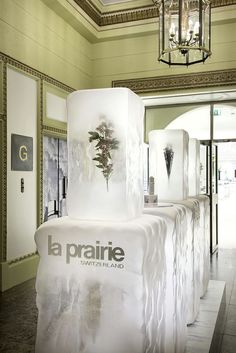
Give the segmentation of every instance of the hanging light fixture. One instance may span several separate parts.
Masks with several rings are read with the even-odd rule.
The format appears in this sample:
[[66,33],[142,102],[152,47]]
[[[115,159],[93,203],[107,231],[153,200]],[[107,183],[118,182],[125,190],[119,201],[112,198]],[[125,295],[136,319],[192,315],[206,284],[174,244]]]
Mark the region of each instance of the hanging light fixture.
[[210,0],[153,0],[154,4],[159,7],[159,61],[172,65],[191,65],[197,63],[204,62],[211,54],[210,43],[211,45],[211,34],[210,29],[211,15]]

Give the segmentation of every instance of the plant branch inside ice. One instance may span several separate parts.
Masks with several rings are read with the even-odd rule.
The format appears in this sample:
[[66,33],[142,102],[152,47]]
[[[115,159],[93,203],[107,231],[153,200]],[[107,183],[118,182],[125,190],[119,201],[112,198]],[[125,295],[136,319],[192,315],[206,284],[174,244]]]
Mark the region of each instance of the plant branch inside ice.
[[106,181],[107,191],[109,191],[108,184],[110,178],[113,171],[112,152],[113,150],[117,150],[119,145],[119,141],[113,136],[114,131],[112,127],[112,124],[104,120],[99,125],[94,131],[89,131],[89,143],[96,142],[95,148],[96,156],[92,159],[97,163],[96,166],[97,168],[101,169],[103,175]]

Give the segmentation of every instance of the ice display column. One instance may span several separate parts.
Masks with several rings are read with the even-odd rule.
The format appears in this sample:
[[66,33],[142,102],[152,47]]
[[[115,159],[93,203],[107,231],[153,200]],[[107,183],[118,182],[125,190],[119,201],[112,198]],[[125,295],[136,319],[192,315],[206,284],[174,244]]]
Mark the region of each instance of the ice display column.
[[149,175],[151,175],[155,178],[156,184],[155,194],[157,194],[159,200],[182,200],[188,198],[188,142],[189,140],[188,133],[183,130],[154,130],[149,133]]
[[143,125],[143,105],[141,99],[128,89],[122,88],[111,89],[89,90],[75,92],[69,95],[67,104],[68,110],[68,136],[69,164],[69,180],[67,202],[68,215],[80,219],[99,219],[124,220],[138,217],[142,214],[143,202],[143,169],[142,155]]
[[42,225],[37,231],[35,237],[40,258],[36,284],[37,292],[37,306],[39,311],[36,346],[36,353],[169,353],[165,348],[165,303],[166,261],[165,255],[166,241],[166,222],[153,216],[142,215],[143,206],[142,151],[143,127],[143,104],[140,98],[128,89],[117,88],[115,89],[88,90],[71,93],[67,99],[68,121],[68,130],[69,176],[67,206],[69,217],[50,221]]
[[36,281],[38,318],[36,346],[36,353],[166,353],[174,351],[165,349],[165,301],[166,267],[165,251],[166,245],[166,225],[164,221],[151,216],[145,215],[134,220],[123,222],[80,221],[65,217],[44,223],[36,232],[36,241],[40,259]]

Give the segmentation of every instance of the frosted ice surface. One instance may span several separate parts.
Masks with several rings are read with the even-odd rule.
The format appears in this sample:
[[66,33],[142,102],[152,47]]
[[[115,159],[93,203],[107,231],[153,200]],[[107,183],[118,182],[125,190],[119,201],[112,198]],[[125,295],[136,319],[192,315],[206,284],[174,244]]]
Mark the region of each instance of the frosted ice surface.
[[[50,221],[43,224],[37,231],[35,237],[40,257],[36,283],[37,297],[37,306],[39,311],[38,320],[36,346],[36,353],[167,353],[171,353],[165,350],[165,300],[167,277],[166,258],[166,222],[162,219],[148,215],[144,215],[136,220],[125,222],[88,222],[73,220],[68,217]],[[101,249],[102,245],[114,250],[104,250],[103,256]],[[122,261],[109,260],[109,255],[115,257]],[[122,256],[120,248],[124,251]]]
[[141,99],[129,89],[123,88],[84,90],[71,93],[67,99],[68,125],[68,146],[69,174],[67,204],[68,216],[79,219],[116,220],[126,220],[138,217],[142,214],[143,202],[143,165],[142,156],[143,122],[144,107]]
[[207,290],[209,281],[210,273],[210,253],[209,248],[210,233],[209,224],[210,214],[209,197],[205,195],[199,195],[195,197],[199,202],[200,208],[200,219],[199,223],[200,229],[199,228],[200,254],[200,267],[199,265],[200,271],[200,297],[204,296]]
[[192,324],[196,319],[197,315],[199,311],[200,299],[200,233],[200,208],[199,201],[195,198],[189,199],[181,201],[176,201],[174,206],[181,212],[183,213],[182,221],[186,230],[185,235],[187,238],[187,291],[188,294],[187,303],[188,312],[187,310],[187,323]]
[[158,194],[158,199],[163,201],[170,200],[185,200],[188,196],[188,142],[189,138],[187,132],[183,130],[154,130],[149,133],[149,151],[150,155],[149,162],[149,174],[155,177],[155,194]]
[[190,138],[189,141],[189,196],[196,196],[200,194],[200,141],[194,138]]
[[[183,221],[185,216],[177,207],[168,207],[162,208],[156,207],[148,208],[150,207],[144,208],[144,213],[154,215],[163,218],[167,222],[166,253],[167,272],[166,295],[165,309],[166,325],[165,344],[166,352],[183,353],[184,351],[187,339],[187,306],[189,293],[187,293],[187,267],[189,267],[187,250],[188,248],[188,240],[186,234],[186,222]],[[174,301],[170,299],[174,297]]]

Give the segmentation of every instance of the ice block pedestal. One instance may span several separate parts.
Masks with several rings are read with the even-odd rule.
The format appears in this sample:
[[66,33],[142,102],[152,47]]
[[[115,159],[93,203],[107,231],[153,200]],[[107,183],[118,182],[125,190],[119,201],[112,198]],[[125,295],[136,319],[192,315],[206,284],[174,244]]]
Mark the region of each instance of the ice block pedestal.
[[151,175],[155,178],[156,184],[155,194],[157,194],[159,200],[185,200],[188,196],[188,139],[189,141],[188,133],[183,130],[154,130],[149,133],[149,175]]
[[[167,244],[166,246],[167,230],[165,220],[156,216],[142,215],[143,207],[143,172],[142,149],[143,127],[143,104],[140,98],[126,88],[113,89],[88,90],[71,93],[67,99],[68,125],[69,180],[67,206],[69,217],[48,221],[37,230],[35,237],[40,258],[36,282],[38,315],[36,353],[175,353],[175,336],[171,337],[173,344],[169,344],[167,331],[173,332],[174,320],[169,319],[166,293],[167,269],[171,260],[166,258]],[[170,296],[168,301],[169,307],[174,308],[174,296]],[[172,260],[171,269],[175,268]]]
[[199,235],[200,257],[200,267],[199,265],[200,273],[200,297],[204,297],[207,290],[209,281],[210,273],[210,204],[209,197],[205,195],[198,195],[193,198],[198,200],[200,209],[199,228]]
[[200,255],[201,247],[200,224],[200,203],[196,198],[192,199],[189,199],[182,201],[175,202],[174,207],[180,211],[183,215],[182,220],[183,221],[182,225],[186,231],[185,235],[188,239],[187,260],[188,264],[187,269],[187,291],[188,295],[187,302],[188,309],[187,322],[188,324],[192,324],[196,319],[199,311],[200,301]]
[[194,138],[190,138],[189,141],[189,196],[196,196],[200,194],[200,141]]
[[138,217],[142,214],[143,204],[143,161],[142,157],[143,129],[143,116],[144,110],[142,101],[138,96],[128,89],[124,88],[114,88],[112,89],[101,89],[78,91],[70,94],[67,100],[68,120],[68,152],[69,158],[68,165],[69,169],[68,174],[69,179],[67,203],[68,215],[74,218],[92,220],[125,220]]
[[76,352],[91,353],[163,353],[168,352],[165,348],[165,313],[166,259],[165,255],[166,241],[166,226],[165,221],[153,216],[144,215],[136,220],[125,222],[94,222],[72,220],[67,217],[50,221],[42,225],[37,231],[35,237],[40,257],[36,283],[37,295],[37,305],[39,310],[36,345],[36,353],[72,353]]
[[193,294],[187,292],[187,269],[192,266],[192,262],[189,263],[188,248],[189,239],[187,237],[188,233],[187,232],[185,215],[182,210],[177,208],[172,205],[166,206],[146,207],[144,209],[144,213],[163,218],[167,225],[166,248],[167,277],[166,288],[165,316],[166,328],[166,348],[168,352],[179,353],[183,353],[184,351],[187,339],[187,329],[188,297]]

